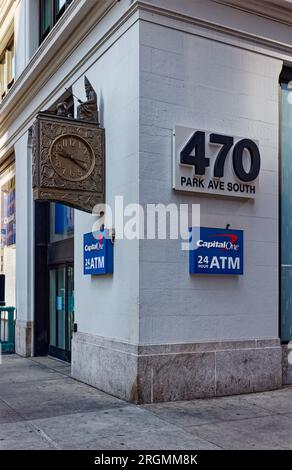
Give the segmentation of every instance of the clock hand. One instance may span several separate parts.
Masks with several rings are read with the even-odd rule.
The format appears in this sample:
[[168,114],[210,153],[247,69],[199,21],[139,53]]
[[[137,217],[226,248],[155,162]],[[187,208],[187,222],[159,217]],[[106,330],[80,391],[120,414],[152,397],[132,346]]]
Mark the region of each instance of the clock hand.
[[63,158],[71,158],[71,156],[69,154],[65,153],[62,152],[61,154],[60,152],[57,154]]
[[67,158],[74,161],[76,165],[78,165],[82,170],[86,170],[86,166],[80,164],[79,161],[83,162],[81,161],[84,161],[74,156],[64,152],[61,153],[59,153],[60,156],[64,158]]
[[84,159],[79,158],[73,155],[71,155],[71,158],[75,160],[77,160],[81,162],[86,163]]
[[84,168],[84,165],[80,164],[78,160],[80,160],[71,155],[70,158],[70,159],[74,161],[76,165],[78,165],[82,170],[86,170],[86,165]]
[[76,162],[76,164],[78,160],[79,161],[85,163],[84,160],[83,160],[79,158],[75,157],[72,155],[65,153],[59,153],[59,157],[60,156],[63,158],[67,158]]

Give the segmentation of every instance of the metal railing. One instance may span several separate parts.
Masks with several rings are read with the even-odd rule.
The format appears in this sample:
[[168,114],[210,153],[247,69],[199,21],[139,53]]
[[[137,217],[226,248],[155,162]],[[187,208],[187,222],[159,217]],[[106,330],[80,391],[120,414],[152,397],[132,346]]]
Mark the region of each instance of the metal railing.
[[11,353],[15,351],[15,307],[0,307],[0,344],[2,349],[2,353]]

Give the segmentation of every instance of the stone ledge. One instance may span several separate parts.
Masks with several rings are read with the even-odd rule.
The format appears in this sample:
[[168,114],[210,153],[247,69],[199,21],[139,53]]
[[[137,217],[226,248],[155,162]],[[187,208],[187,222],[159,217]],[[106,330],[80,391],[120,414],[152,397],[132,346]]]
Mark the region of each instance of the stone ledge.
[[197,352],[203,352],[219,350],[238,349],[250,349],[280,346],[280,338],[275,338],[249,339],[245,340],[240,339],[236,340],[226,340],[210,342],[181,343],[161,344],[135,344],[121,341],[116,339],[93,335],[91,334],[78,332],[74,334],[74,341],[86,343],[91,343],[94,345],[106,348],[137,355],[167,354]]
[[207,342],[185,343],[172,344],[152,345],[142,345],[138,347],[138,351],[139,355],[164,354],[202,352],[225,350],[244,349],[255,349],[260,348],[280,346],[280,340],[276,338],[270,338],[266,339],[238,340],[230,341],[230,340],[215,342]]
[[218,3],[223,4],[228,6],[242,10],[248,13],[254,14],[265,17],[271,20],[274,20],[290,25],[292,24],[292,4],[286,0],[245,0],[244,2],[241,0],[212,0]]
[[78,333],[73,336],[72,351],[72,375],[79,380],[125,400],[139,404],[210,397],[263,391],[279,388],[282,384],[282,372],[281,368],[282,352],[278,338],[257,340],[217,342],[211,343],[192,343],[173,345],[137,346],[109,339],[97,337],[89,334]]

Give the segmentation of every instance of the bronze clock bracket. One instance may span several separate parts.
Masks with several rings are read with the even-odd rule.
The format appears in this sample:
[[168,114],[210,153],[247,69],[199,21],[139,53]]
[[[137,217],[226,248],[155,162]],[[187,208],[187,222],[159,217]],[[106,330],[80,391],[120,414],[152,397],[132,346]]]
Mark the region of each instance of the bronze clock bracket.
[[33,191],[34,199],[38,201],[49,201],[62,203],[87,212],[92,212],[95,205],[105,202],[105,152],[104,148],[105,130],[100,127],[96,93],[87,78],[85,76],[85,88],[87,101],[83,102],[79,101],[76,119],[68,114],[68,106],[66,102],[62,102],[57,105],[57,112],[46,111],[38,113],[36,120],[33,126],[32,136],[33,160],[32,168],[33,178]]

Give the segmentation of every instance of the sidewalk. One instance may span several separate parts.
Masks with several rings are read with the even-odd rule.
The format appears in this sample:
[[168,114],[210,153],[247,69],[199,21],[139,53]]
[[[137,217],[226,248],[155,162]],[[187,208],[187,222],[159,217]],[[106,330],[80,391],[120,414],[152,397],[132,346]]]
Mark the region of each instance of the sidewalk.
[[186,450],[217,449],[292,449],[292,387],[287,387],[277,391],[240,396],[140,406],[131,405],[70,378],[70,366],[59,361],[48,358],[38,358],[26,359],[13,355],[3,357],[3,362],[0,366],[0,449],[89,449],[98,450],[129,449],[165,450],[170,449]]

